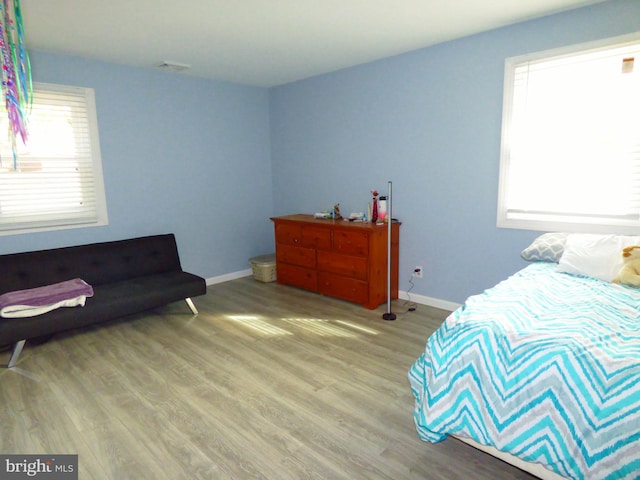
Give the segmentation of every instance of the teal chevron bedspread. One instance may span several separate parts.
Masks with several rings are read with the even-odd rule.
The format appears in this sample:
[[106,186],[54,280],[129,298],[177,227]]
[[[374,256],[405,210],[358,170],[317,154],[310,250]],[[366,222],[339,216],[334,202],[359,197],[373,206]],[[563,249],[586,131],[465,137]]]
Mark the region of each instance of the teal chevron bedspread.
[[539,463],[564,477],[578,479],[640,479],[640,289],[556,272],[556,264],[540,262],[532,264],[482,294],[470,297],[427,341],[425,350],[409,370],[409,381],[416,400],[414,416],[419,438],[436,443],[451,434],[472,439],[530,462]]

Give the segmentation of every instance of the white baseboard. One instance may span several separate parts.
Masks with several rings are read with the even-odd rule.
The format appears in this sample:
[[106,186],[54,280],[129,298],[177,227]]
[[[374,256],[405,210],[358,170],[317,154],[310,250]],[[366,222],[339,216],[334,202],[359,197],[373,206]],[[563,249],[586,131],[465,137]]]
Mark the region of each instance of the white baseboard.
[[206,279],[206,285],[212,285],[248,276],[251,276],[253,273],[251,269],[243,270],[215,277],[211,277]]
[[412,293],[410,295],[404,291],[399,291],[399,298],[412,301],[416,303],[425,305],[449,311],[454,311],[458,309],[461,305],[457,303]]
[[[399,299],[409,300],[419,304],[430,306],[441,309],[451,311],[458,309],[461,305],[456,303],[417,294],[409,294],[404,291],[399,291]],[[207,285],[212,285],[253,275],[252,269],[247,269],[215,277],[211,277],[205,280]]]

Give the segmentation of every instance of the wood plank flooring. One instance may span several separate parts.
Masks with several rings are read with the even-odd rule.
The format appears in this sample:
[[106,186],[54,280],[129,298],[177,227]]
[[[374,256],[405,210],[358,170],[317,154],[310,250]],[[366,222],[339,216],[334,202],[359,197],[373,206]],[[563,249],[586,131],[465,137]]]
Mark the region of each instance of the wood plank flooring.
[[[200,315],[193,316],[183,301],[127,319],[59,335],[46,344],[25,347],[17,367],[0,370],[0,454],[79,454],[79,479],[117,479],[347,479],[526,479],[534,477],[453,439],[432,445],[418,439],[412,419],[413,401],[407,377],[409,367],[421,353],[428,335],[438,327],[448,312],[420,305],[415,312],[406,312],[407,303],[399,299],[392,306],[399,319],[390,323],[380,319],[387,306],[371,311],[352,304],[272,283],[260,283],[248,277],[208,287],[207,296],[193,298]],[[6,365],[8,351],[0,359]]]

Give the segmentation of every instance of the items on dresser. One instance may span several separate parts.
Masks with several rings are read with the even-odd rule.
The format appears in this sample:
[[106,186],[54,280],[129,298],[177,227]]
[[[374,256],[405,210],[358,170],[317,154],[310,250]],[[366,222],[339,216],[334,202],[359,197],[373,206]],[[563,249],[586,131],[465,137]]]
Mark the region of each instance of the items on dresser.
[[[386,225],[380,225],[339,220],[316,219],[313,215],[296,214],[271,218],[274,223],[276,250],[276,266],[278,283],[297,287],[361,304],[367,308],[374,309],[387,301],[387,248],[388,238]],[[391,299],[398,297],[399,221],[392,224],[391,277]]]

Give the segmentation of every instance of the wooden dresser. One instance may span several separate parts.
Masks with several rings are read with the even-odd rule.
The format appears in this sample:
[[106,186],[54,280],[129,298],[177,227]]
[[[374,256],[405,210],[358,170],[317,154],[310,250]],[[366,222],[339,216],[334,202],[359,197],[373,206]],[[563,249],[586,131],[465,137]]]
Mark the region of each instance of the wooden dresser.
[[[271,218],[274,223],[275,234],[277,279],[278,283],[297,287],[361,304],[367,308],[374,309],[387,301],[387,252],[388,226],[337,220],[315,219],[312,215],[296,214]],[[398,298],[399,221],[392,225],[392,250],[391,299]]]

